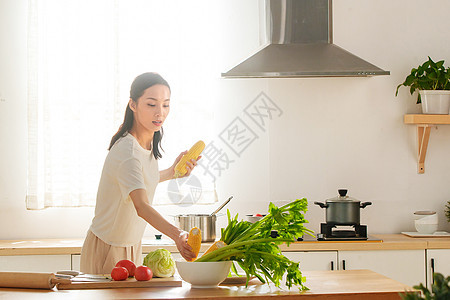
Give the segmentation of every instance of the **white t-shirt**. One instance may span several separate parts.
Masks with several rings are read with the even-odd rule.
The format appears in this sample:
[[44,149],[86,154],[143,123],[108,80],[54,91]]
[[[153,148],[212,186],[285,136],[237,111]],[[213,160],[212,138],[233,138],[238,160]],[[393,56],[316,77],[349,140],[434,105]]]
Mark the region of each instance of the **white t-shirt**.
[[110,150],[105,161],[98,189],[95,213],[90,229],[95,235],[109,245],[122,247],[135,245],[141,241],[147,222],[138,216],[133,203],[129,195],[133,190],[140,189],[145,189],[150,203],[152,203],[156,187],[160,178],[157,161],[150,150],[145,150],[131,134],[127,134],[126,136],[119,139]]

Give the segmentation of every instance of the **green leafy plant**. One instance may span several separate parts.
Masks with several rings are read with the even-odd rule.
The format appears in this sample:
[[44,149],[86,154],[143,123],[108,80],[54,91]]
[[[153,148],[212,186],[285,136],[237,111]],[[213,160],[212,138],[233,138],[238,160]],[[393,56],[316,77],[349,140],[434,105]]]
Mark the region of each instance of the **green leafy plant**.
[[[290,244],[305,233],[313,236],[312,231],[303,225],[308,222],[304,219],[304,214],[307,210],[307,202],[306,198],[301,198],[282,206],[278,207],[271,203],[269,205],[269,213],[257,222],[253,223],[246,221],[238,221],[238,214],[233,219],[227,210],[228,218],[228,226],[221,229],[221,241],[225,242],[227,245],[205,254],[194,262],[208,262],[228,260],[234,261],[245,271],[247,278],[247,284],[250,277],[254,276],[264,283],[271,280],[278,288],[284,275],[286,275],[286,286],[290,288],[294,285],[301,290],[309,289],[302,284],[306,281],[299,268],[299,264],[290,260],[282,254],[278,246],[283,243]],[[277,237],[271,234],[273,230],[277,230]],[[232,270],[237,273],[236,267],[233,265]]]
[[407,292],[403,294],[400,294],[401,298],[405,300],[416,300],[420,299],[433,300],[450,300],[450,285],[449,287],[450,276],[445,277],[440,273],[433,273],[434,282],[431,291],[428,289],[421,283],[417,287],[417,285],[412,287],[421,292]]
[[[398,85],[396,91],[396,96],[398,95],[398,91],[401,86],[410,87],[410,92],[411,96],[416,90],[450,90],[450,68],[444,68],[444,60],[439,61],[435,63],[428,55],[428,60],[418,67],[412,69],[410,74],[408,75],[403,83]],[[418,94],[417,103],[421,103],[421,99],[420,94]]]
[[448,202],[447,200],[446,210],[445,208],[445,213],[447,220],[447,222],[450,222],[450,199]]

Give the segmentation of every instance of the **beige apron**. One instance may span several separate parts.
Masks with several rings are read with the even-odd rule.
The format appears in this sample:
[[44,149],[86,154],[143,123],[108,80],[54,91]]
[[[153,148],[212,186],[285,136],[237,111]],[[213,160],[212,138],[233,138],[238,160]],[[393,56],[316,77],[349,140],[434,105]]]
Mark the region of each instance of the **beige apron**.
[[80,271],[84,273],[93,274],[110,274],[117,262],[123,259],[127,259],[133,261],[138,266],[142,265],[143,262],[141,242],[133,246],[122,247],[112,246],[104,242],[89,230],[88,232],[82,248],[81,255]]

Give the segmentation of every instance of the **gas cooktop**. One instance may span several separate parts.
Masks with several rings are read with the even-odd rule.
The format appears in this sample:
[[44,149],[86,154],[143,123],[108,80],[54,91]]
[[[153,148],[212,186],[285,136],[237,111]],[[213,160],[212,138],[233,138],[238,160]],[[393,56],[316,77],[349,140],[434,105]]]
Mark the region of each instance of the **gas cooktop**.
[[364,241],[371,242],[382,242],[382,240],[369,235],[365,238],[358,238],[352,237],[354,238],[348,237],[350,238],[336,237],[325,237],[321,234],[318,234],[314,237],[307,235],[297,239],[298,242],[311,242],[332,241],[336,242],[343,241],[341,242],[347,241],[352,241],[359,242],[357,241],[364,242]]
[[[316,241],[382,241],[372,237],[367,234],[367,226],[359,224],[344,225],[340,225],[325,223],[321,223],[321,228],[320,232],[316,236]],[[312,237],[308,236],[307,240],[314,240]],[[303,241],[304,236],[296,240]]]

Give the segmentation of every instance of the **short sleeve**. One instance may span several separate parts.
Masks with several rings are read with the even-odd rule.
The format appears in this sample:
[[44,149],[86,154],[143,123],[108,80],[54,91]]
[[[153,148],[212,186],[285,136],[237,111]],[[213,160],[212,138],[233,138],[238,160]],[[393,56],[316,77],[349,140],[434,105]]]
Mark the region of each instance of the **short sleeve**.
[[144,184],[143,170],[142,166],[139,160],[135,158],[131,158],[122,162],[119,167],[117,177],[119,185],[122,195],[127,196],[129,195],[129,193],[137,189],[146,189],[145,182]]

